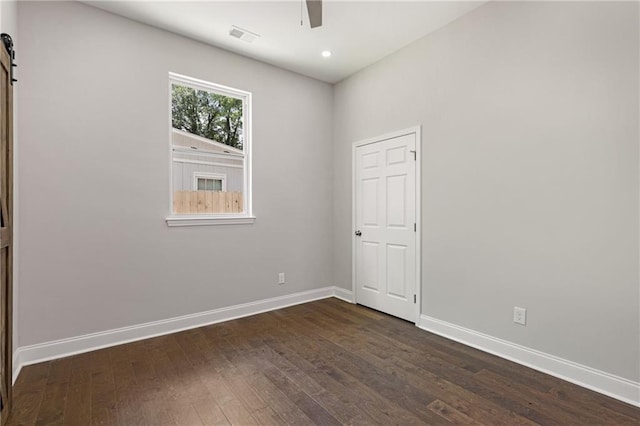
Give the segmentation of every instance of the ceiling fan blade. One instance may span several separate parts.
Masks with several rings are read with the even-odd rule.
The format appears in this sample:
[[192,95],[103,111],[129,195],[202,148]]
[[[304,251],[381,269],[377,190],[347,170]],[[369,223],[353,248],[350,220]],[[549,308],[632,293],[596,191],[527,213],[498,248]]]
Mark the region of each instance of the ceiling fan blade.
[[315,28],[322,25],[322,0],[306,0],[306,2],[309,18],[311,28]]

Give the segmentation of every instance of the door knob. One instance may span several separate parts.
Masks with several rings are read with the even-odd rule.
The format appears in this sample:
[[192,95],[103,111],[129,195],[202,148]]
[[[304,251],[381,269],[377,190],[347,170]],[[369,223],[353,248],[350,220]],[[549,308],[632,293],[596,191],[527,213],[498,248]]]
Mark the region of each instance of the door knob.
[[355,233],[356,236],[361,236],[362,234],[360,230],[356,230]]

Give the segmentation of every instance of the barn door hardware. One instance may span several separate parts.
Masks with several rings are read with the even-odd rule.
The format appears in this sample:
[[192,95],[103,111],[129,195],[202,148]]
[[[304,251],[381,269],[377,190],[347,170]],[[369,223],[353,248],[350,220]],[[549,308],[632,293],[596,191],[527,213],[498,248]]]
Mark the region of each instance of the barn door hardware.
[[10,78],[12,86],[14,82],[18,80],[13,78],[13,68],[18,66],[15,62],[15,54],[14,45],[12,39],[10,35],[6,33],[1,33],[0,37],[9,55],[11,61]]

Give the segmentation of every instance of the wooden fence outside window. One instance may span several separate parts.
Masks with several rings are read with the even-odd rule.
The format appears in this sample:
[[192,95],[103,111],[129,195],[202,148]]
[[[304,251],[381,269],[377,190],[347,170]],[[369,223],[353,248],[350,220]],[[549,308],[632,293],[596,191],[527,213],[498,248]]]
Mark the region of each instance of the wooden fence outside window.
[[186,191],[180,190],[174,191],[173,200],[173,204],[174,214],[209,214],[240,213],[243,211],[243,196],[242,192],[219,191]]

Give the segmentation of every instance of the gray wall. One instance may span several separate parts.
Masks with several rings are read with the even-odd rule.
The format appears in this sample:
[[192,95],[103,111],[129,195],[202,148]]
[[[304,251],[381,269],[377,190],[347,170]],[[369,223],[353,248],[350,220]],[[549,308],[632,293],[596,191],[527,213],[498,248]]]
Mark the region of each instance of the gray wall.
[[[638,3],[544,3],[494,2],[481,7],[453,23],[338,84],[334,91],[334,274],[337,285],[351,289],[351,142],[419,124],[423,128],[422,233],[423,255],[422,309],[424,314],[634,380],[639,381],[639,343],[638,158]],[[512,323],[512,310],[515,305],[529,309],[526,328]]]
[[[19,2],[20,71],[20,202],[21,218],[19,327],[20,346],[158,320],[325,286],[333,285],[331,252],[332,204],[331,170],[332,86],[118,17],[82,4],[58,2]],[[254,208],[257,219],[254,225],[168,228],[163,219],[169,214],[168,75],[170,71],[253,92],[253,168]],[[286,272],[287,284],[277,286],[277,272]]]

